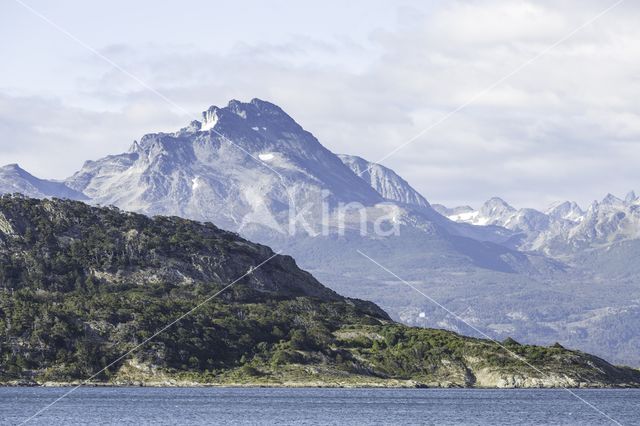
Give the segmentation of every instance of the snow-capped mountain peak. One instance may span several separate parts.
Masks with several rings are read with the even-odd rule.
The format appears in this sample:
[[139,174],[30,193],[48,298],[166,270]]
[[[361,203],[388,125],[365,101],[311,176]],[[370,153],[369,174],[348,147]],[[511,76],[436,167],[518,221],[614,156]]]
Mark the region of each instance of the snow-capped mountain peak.
[[515,214],[517,210],[511,206],[502,199],[498,197],[493,197],[487,201],[477,210],[467,206],[462,206],[451,208],[439,205],[436,210],[454,222],[465,223],[482,226],[489,225],[495,225],[505,227],[510,220]]
[[555,219],[559,219],[566,220],[574,222],[580,222],[584,217],[585,213],[576,202],[568,201],[553,204],[546,212],[546,214]]
[[508,216],[514,213],[517,210],[502,199],[498,197],[493,197],[484,203],[481,207],[479,211],[481,216],[495,220]]
[[11,163],[13,164],[8,164],[4,166],[0,167],[0,171],[7,172],[26,173],[28,173],[23,169],[16,163]]
[[456,211],[439,206],[438,211],[454,221],[476,225],[496,225],[523,234],[517,247],[528,250],[540,250],[547,254],[558,255],[592,246],[599,247],[617,242],[640,238],[640,211],[638,198],[632,190],[623,200],[611,194],[607,194],[600,202],[594,201],[585,212],[577,203],[568,201],[556,203],[544,212],[527,208],[516,210],[500,198],[493,198],[485,203],[480,209],[471,211],[467,209]]

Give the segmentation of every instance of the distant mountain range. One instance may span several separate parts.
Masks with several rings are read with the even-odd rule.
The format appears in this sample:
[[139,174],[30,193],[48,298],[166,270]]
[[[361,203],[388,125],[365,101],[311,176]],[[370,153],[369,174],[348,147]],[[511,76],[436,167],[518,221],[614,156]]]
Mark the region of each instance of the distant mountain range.
[[623,200],[609,193],[601,202],[595,201],[584,211],[577,203],[568,201],[556,203],[544,212],[529,208],[516,209],[500,198],[491,198],[477,210],[467,206],[450,208],[440,205],[433,206],[439,213],[456,222],[484,226],[499,226],[513,231],[518,237],[514,244],[520,249],[541,251],[546,254],[560,258],[573,255],[588,249],[605,248],[620,242],[637,240],[640,236],[640,198],[631,190]]
[[[609,196],[584,211],[574,203],[562,203],[545,212],[514,208],[496,197],[479,208],[434,206],[394,171],[356,156],[333,154],[278,106],[255,98],[249,104],[233,100],[223,108],[213,106],[203,113],[203,118],[175,132],[147,134],[133,144],[128,152],[86,162],[83,168],[61,183],[37,179],[14,164],[0,169],[0,193],[19,192],[35,198],[55,197],[68,198],[153,215],[172,215],[209,222],[293,255],[301,265],[334,290],[351,297],[373,300],[398,320],[414,325],[447,328],[468,334],[475,332],[362,256],[357,250],[375,259],[474,326],[500,339],[510,335],[524,342],[548,344],[558,341],[630,365],[640,365],[640,335],[640,279],[639,200],[633,193],[622,200]],[[374,231],[376,226],[399,231],[387,234]]]

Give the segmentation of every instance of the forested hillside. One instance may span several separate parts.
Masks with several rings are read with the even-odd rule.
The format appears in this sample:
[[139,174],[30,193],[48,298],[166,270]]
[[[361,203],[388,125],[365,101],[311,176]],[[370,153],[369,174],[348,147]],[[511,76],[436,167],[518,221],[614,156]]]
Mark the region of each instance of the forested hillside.
[[598,358],[558,346],[546,348],[506,342],[506,348],[490,341],[469,338],[441,330],[411,328],[392,322],[385,312],[372,303],[340,296],[297,267],[292,257],[276,255],[267,247],[258,245],[211,225],[173,217],[151,218],[110,208],[94,208],[77,201],[39,200],[7,195],[0,198],[0,381],[6,384],[57,382],[77,382],[92,376],[119,357],[238,278],[245,277],[130,355],[95,377],[92,382],[116,384],[223,384],[433,386],[639,386],[639,371],[610,365]]

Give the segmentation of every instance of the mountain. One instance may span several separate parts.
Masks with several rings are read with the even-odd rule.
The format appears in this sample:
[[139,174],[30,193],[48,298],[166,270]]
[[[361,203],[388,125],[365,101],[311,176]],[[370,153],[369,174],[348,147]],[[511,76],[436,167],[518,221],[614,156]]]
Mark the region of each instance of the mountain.
[[378,164],[369,162],[361,157],[343,154],[338,156],[342,161],[346,165],[357,175],[367,182],[374,190],[388,200],[420,207],[430,207],[429,202],[403,179],[392,170]]
[[470,213],[474,211],[473,207],[467,206],[460,206],[452,208],[449,208],[443,205],[439,204],[431,204],[432,208],[442,215],[447,217],[451,216],[458,215],[465,213]]
[[450,220],[477,225],[493,225],[502,227],[520,234],[515,247],[524,250],[535,250],[557,258],[579,257],[582,251],[589,249],[603,249],[622,241],[640,239],[640,203],[632,190],[623,200],[609,193],[600,202],[594,201],[585,212],[576,202],[567,201],[554,204],[545,213],[531,208],[516,209],[497,197],[487,201],[478,211],[464,207],[449,209],[443,206],[440,209]]
[[495,197],[485,202],[477,211],[468,206],[463,206],[450,209],[443,206],[439,208],[449,219],[461,223],[466,223],[481,226],[499,226],[517,232],[534,232],[548,227],[548,217],[535,209],[516,209],[500,198]]
[[632,240],[640,238],[640,206],[635,199],[623,200],[609,194],[600,202],[594,202],[587,210],[579,222],[569,231],[568,238],[577,247],[598,247],[607,246],[625,240]]
[[625,202],[628,204],[638,204],[640,201],[640,197],[637,196],[635,192],[636,191],[631,190],[633,191],[628,192],[625,198]]
[[576,223],[582,221],[584,217],[584,212],[576,202],[566,201],[564,202],[557,203],[549,208],[546,212],[547,215],[554,219],[561,220],[567,220]]
[[[427,201],[391,170],[374,166],[370,175],[361,177],[353,172],[354,164],[371,164],[354,158],[337,156],[325,148],[278,106],[255,98],[249,104],[233,100],[224,109],[213,106],[203,113],[203,118],[174,133],[149,134],[133,144],[129,152],[86,163],[82,169],[66,180],[67,185],[91,197],[91,202],[148,214],[176,215],[196,220],[207,221],[290,253],[304,265],[320,272],[334,273],[334,253],[341,252],[343,261],[360,262],[361,258],[356,249],[371,243],[392,249],[404,247],[404,258],[424,266],[435,263],[453,270],[462,266],[488,268],[500,271],[533,270],[539,262],[497,244],[506,237],[499,232],[474,229],[447,220],[432,209]],[[346,237],[352,244],[343,243]]]
[[[173,133],[151,133],[134,142],[128,152],[88,162],[63,184],[86,197],[89,204],[110,205],[151,216],[172,215],[210,223],[287,253],[329,287],[348,297],[372,299],[395,319],[411,325],[443,328],[478,336],[476,329],[500,339],[510,336],[524,342],[548,345],[558,341],[625,364],[640,365],[640,355],[635,348],[640,341],[635,331],[640,325],[640,289],[636,284],[640,274],[630,253],[637,253],[637,197],[632,193],[621,202],[611,197],[582,213],[578,205],[558,206],[544,213],[533,209],[517,209],[495,197],[476,211],[467,206],[451,209],[431,204],[393,171],[357,157],[335,155],[278,106],[256,99],[246,103],[233,100],[223,108],[212,106],[203,113],[202,118]],[[463,318],[463,323],[436,305],[434,301]],[[422,297],[406,282],[428,296]],[[394,273],[376,265],[366,255]]]
[[74,190],[60,182],[38,179],[21,168],[16,163],[0,167],[0,194],[9,193],[20,193],[24,195],[36,198],[58,197],[79,200],[89,199],[80,192]]
[[273,104],[255,99],[248,103],[232,101],[224,108],[212,107],[203,113],[203,122],[195,121],[178,132],[149,134],[133,144],[129,152],[88,162],[65,183],[86,195],[95,203],[116,205],[124,209],[152,214],[167,214],[212,221],[227,229],[238,230],[257,225],[283,232],[287,231],[290,210],[296,213],[300,230],[312,234],[319,230],[314,228],[321,223],[323,201],[333,208],[340,203],[358,202],[369,207],[385,200],[352,172],[338,157],[322,146],[312,134],[306,131],[281,109]]
[[640,371],[611,365],[600,358],[556,345],[549,347],[522,345],[509,338],[504,344],[461,336],[448,331],[407,327],[393,322],[385,312],[370,302],[346,298],[323,286],[310,274],[298,268],[293,259],[216,227],[175,217],[149,217],[108,208],[97,208],[75,201],[29,199],[21,196],[0,197],[0,310],[3,314],[0,323],[0,383],[7,385],[78,383],[91,377],[90,383],[124,385],[164,385],[235,384],[309,386],[344,386],[585,387],[640,387]]

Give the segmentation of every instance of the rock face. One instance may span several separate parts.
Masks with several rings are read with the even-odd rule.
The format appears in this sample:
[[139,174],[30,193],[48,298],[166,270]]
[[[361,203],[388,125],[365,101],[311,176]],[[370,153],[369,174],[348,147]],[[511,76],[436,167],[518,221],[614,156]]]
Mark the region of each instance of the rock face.
[[388,200],[420,207],[430,207],[429,202],[403,179],[392,170],[378,164],[371,163],[361,157],[350,155],[338,155],[342,162],[346,165],[357,175],[367,182],[378,193]]
[[[5,224],[0,233],[0,358],[0,384],[37,384],[78,383],[90,376],[93,382],[120,385],[142,384],[157,385],[245,384],[338,386],[343,385],[541,387],[565,385],[594,387],[611,386],[640,386],[640,371],[615,366],[590,355],[561,348],[509,344],[510,349],[494,341],[476,339],[441,330],[408,327],[394,322],[374,303],[346,298],[323,286],[310,274],[298,268],[292,257],[276,255],[268,248],[212,226],[175,217],[149,217],[108,208],[97,208],[73,201],[32,199],[15,196],[0,197],[0,213]],[[103,369],[117,359],[113,368]],[[130,350],[133,356],[121,358]]]

